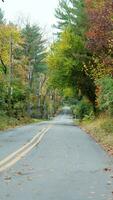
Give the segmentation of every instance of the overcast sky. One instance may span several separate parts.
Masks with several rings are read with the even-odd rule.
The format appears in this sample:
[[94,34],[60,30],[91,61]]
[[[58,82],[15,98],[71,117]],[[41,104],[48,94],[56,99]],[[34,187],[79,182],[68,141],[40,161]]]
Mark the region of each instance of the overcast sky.
[[43,28],[44,27],[46,26],[48,31],[50,30],[51,26],[51,25],[55,23],[54,11],[58,4],[58,0],[3,0],[5,1],[3,4],[1,0],[0,1],[0,7],[5,13],[5,17],[7,20],[16,21],[19,15],[26,17],[30,16],[29,17],[32,22],[40,24]]

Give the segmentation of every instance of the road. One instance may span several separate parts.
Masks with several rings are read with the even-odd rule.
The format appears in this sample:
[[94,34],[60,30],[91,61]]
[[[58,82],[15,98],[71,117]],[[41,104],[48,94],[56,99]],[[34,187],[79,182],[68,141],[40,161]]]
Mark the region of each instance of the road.
[[[0,157],[1,161],[8,156],[19,149],[24,145],[29,144],[21,151],[19,151],[19,154],[25,153],[26,149],[28,150],[27,154],[19,156],[17,153],[12,160],[8,159],[3,166],[4,170],[2,169],[0,173],[0,200],[70,200],[113,200],[113,172],[112,168],[113,164],[113,159],[107,155],[107,154],[91,137],[79,128],[73,125],[72,119],[68,112],[64,110],[64,112],[52,120],[48,122],[44,122],[39,124],[33,124],[9,130],[5,132],[0,132]],[[10,167],[5,169],[5,166],[9,163],[16,158],[18,159]],[[32,144],[34,146],[30,151],[29,148]],[[40,143],[36,141],[41,136]],[[39,143],[36,146],[35,142]],[[41,134],[43,133],[43,138]]]

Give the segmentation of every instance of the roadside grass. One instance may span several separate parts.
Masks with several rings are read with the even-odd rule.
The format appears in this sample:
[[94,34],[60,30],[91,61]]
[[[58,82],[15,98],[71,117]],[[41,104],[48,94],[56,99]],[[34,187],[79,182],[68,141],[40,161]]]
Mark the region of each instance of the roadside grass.
[[27,116],[19,119],[13,118],[15,117],[9,117],[5,114],[1,114],[3,115],[0,115],[0,131],[5,130],[10,128],[14,128],[14,127],[28,124],[33,123],[37,123],[43,121],[42,119],[36,119],[28,117]]
[[79,121],[76,122],[75,120],[75,124],[80,126],[82,128],[89,134],[99,143],[103,146],[105,150],[107,150],[112,156],[113,154],[113,118],[110,117],[105,115],[102,115],[98,117],[93,120],[86,120],[81,122]]

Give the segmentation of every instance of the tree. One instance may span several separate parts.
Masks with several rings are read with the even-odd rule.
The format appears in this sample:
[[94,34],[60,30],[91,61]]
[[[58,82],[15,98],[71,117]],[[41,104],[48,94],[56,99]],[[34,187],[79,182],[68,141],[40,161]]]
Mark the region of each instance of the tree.
[[25,28],[22,30],[22,34],[24,38],[24,44],[23,46],[24,50],[24,54],[26,57],[28,61],[29,71],[30,69],[29,74],[30,72],[29,76],[31,83],[29,84],[32,84],[33,74],[37,71],[39,66],[44,63],[43,62],[45,57],[46,50],[45,46],[45,42],[47,42],[42,38],[42,34],[43,35],[40,28],[36,25],[32,25],[32,26],[29,24],[27,24]]
[[20,31],[16,26],[7,24],[1,24],[0,27],[0,62],[1,60],[0,69],[0,79],[1,89],[2,95],[0,96],[1,102],[1,109],[3,109],[11,116],[16,111],[12,112],[14,110],[15,104],[17,100],[15,97],[16,97],[17,90],[15,86],[16,85],[21,88],[23,82],[22,81],[22,76],[18,76],[19,72],[20,74],[21,68],[24,72],[24,69],[19,67],[18,63],[21,60],[17,61],[17,60],[15,57],[15,52],[19,49],[22,44],[23,40],[22,40]]
[[[67,28],[61,35],[59,39],[52,47],[49,55],[47,60],[50,72],[49,71],[50,76],[49,80],[50,80],[51,85],[55,87],[56,88],[63,89],[67,87],[73,87],[76,93],[76,88],[78,88],[78,94],[80,89],[82,93],[80,94],[85,95],[89,98],[91,102],[95,103],[95,86],[93,80],[91,80],[90,76],[87,75],[84,70],[84,64],[85,60],[87,63],[87,52],[85,48],[85,40],[79,35],[75,34],[75,32],[69,28]],[[90,84],[87,83],[90,82]]]
[[57,7],[55,15],[58,21],[56,26],[54,26],[60,30],[58,31],[63,31],[65,28],[69,26],[69,27],[73,28],[76,33],[80,35],[84,35],[83,37],[85,36],[84,33],[86,31],[87,27],[87,17],[86,13],[85,4],[84,0],[67,0],[69,1],[64,0],[60,0],[59,2],[58,9]]
[[[92,53],[93,57],[93,72],[95,68],[95,72],[96,70],[95,76],[99,77],[102,76],[103,72],[108,74],[112,72],[113,62],[113,54],[112,56],[113,48],[113,36],[112,32],[113,28],[112,21],[112,14],[113,2],[110,0],[111,1],[105,0],[102,1],[102,0],[97,3],[97,1],[95,0],[96,1],[89,0],[91,1],[86,1],[87,12],[89,20],[89,29],[87,32],[87,46],[88,50]],[[97,67],[97,71],[96,69]],[[98,70],[98,74],[97,72]]]
[[79,94],[87,96],[92,103],[95,104],[95,97],[96,99],[95,90],[95,85],[94,81],[93,76],[90,76],[89,71],[86,72],[85,68],[89,63],[91,59],[92,61],[92,56],[88,49],[86,47],[87,38],[86,37],[86,32],[88,29],[88,21],[85,2],[82,0],[79,1],[75,0],[68,0],[70,1],[61,0],[57,9],[56,10],[56,16],[58,20],[58,25],[57,27],[59,28],[60,32],[58,39],[53,45],[51,49],[49,58],[48,59],[48,63],[50,70],[51,75],[49,81],[56,87],[62,88],[71,87],[75,89],[77,88]]
[[[22,31],[22,35],[24,39],[23,52],[23,53],[25,56],[26,60],[26,64],[28,71],[29,92],[29,103],[28,107],[29,113],[32,113],[32,108],[33,106],[31,102],[32,102],[31,95],[33,99],[35,96],[37,99],[37,94],[38,96],[38,102],[39,100],[40,102],[40,98],[38,94],[40,83],[40,74],[44,72],[46,69],[45,63],[44,61],[46,54],[46,41],[43,36],[43,32],[41,31],[40,26],[27,24],[23,30]],[[39,106],[39,102],[37,103]],[[40,108],[39,109],[40,111]]]

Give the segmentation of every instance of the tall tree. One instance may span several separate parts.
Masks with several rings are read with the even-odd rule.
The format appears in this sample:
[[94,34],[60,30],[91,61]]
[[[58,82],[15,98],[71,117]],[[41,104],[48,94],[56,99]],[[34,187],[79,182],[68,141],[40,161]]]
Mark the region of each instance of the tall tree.
[[60,31],[65,29],[68,25],[76,31],[76,33],[83,35],[87,28],[87,17],[86,13],[85,4],[84,0],[66,0],[60,0],[59,2],[58,9],[57,7],[55,15],[58,21],[57,20],[57,25],[55,27],[59,29]]
[[46,41],[43,38],[43,34],[41,30],[38,25],[33,25],[27,24],[25,28],[22,30],[22,34],[24,38],[24,44],[23,49],[24,47],[24,53],[26,57],[28,60],[28,64],[30,68],[29,74],[31,81],[31,85],[32,83],[33,73],[38,70],[38,68],[43,62],[45,57],[46,49],[46,43],[45,45]]
[[[35,25],[33,25],[27,24],[25,28],[22,31],[22,35],[24,39],[24,43],[23,47],[24,51],[23,52],[26,58],[26,63],[28,71],[29,90],[29,99],[30,98],[31,98],[30,96],[34,96],[38,95],[38,101],[40,101],[39,89],[40,85],[40,73],[44,71],[46,67],[45,68],[45,64],[44,60],[46,55],[46,41],[43,36],[43,32],[41,30],[39,26]],[[33,100],[30,100],[29,103],[28,108],[29,106],[29,112],[32,112],[32,108],[31,101]],[[36,103],[39,104],[39,103],[40,102]]]

